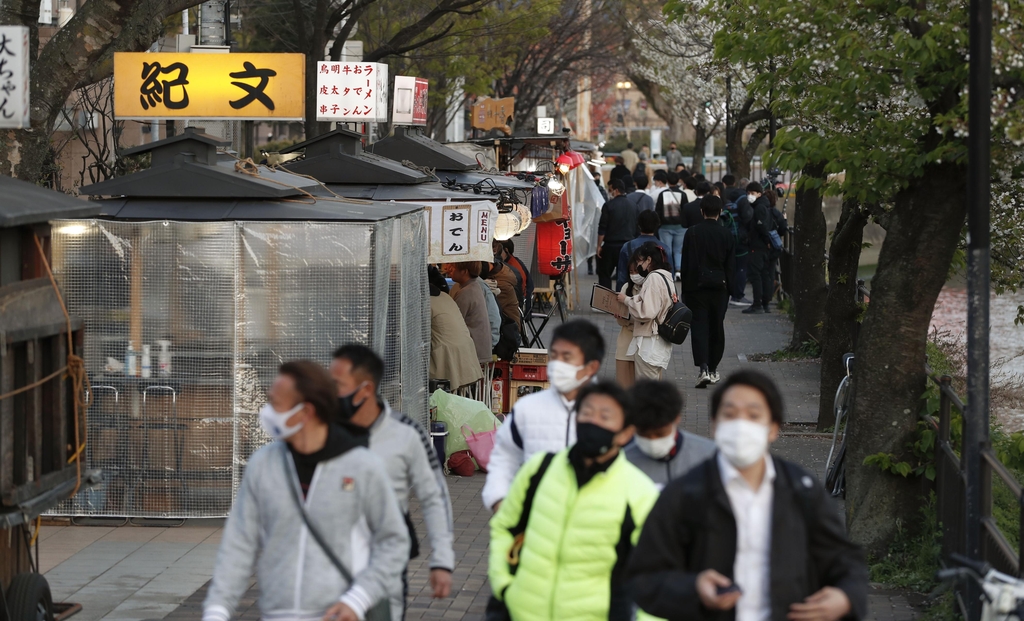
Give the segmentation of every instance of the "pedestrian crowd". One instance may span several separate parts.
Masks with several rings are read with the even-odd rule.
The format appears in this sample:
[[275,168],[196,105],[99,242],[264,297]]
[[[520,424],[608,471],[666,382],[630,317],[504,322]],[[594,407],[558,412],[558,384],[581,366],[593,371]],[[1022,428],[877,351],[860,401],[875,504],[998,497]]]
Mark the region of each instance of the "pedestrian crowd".
[[[777,266],[788,224],[776,205],[776,190],[729,174],[713,185],[703,175],[689,173],[674,142],[666,155],[667,170],[650,170],[643,149],[637,154],[631,144],[617,157],[608,182],[609,199],[603,205],[599,222],[596,254],[598,285],[615,290],[629,315],[616,317],[621,329],[616,345],[617,379],[624,387],[641,378],[660,379],[671,355],[671,345],[658,337],[660,327],[679,300],[673,282],[679,282],[684,304],[692,313],[691,327],[693,363],[697,369],[696,387],[703,388],[722,381],[718,369],[724,350],[724,319],[729,306],[742,308],[745,315],[771,313],[770,302],[780,288]],[[751,284],[752,300],[744,296],[747,283]]]
[[[606,346],[598,327],[581,319],[557,325],[551,337],[547,372],[551,388],[519,398],[495,437],[481,500],[491,512],[488,578],[492,593],[486,609],[486,621],[734,619],[738,621],[831,621],[865,618],[868,575],[861,551],[846,538],[837,508],[812,473],[769,452],[785,419],[779,388],[763,374],[745,370],[725,378],[709,401],[713,440],[680,430],[684,399],[672,383],[645,377],[629,388],[598,378]],[[308,360],[282,364],[259,414],[262,428],[273,441],[251,455],[225,529],[203,613],[203,621],[229,621],[255,573],[261,618],[334,621],[403,620],[408,592],[407,564],[420,550],[409,512],[410,493],[419,499],[430,544],[430,590],[437,599],[451,595],[455,545],[451,501],[439,458],[421,425],[393,409],[379,393],[385,367],[380,357],[364,345],[350,344],[336,349],[328,369]],[[664,252],[652,241],[641,244],[634,271],[670,276]],[[722,234],[721,228],[709,218],[689,233],[695,240]]]

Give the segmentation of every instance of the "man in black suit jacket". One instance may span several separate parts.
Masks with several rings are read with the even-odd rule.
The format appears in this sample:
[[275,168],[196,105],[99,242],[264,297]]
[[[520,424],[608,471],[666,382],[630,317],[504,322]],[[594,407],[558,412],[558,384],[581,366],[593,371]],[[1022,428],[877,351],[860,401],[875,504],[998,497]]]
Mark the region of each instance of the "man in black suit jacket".
[[783,419],[782,398],[772,380],[755,371],[742,371],[727,378],[713,394],[711,405],[718,454],[666,486],[648,517],[628,567],[635,600],[646,613],[669,620],[750,621],[756,619],[807,621],[863,620],[867,614],[868,571],[861,551],[846,538],[839,512],[824,489],[810,473],[796,465],[770,455],[768,445],[777,438]]

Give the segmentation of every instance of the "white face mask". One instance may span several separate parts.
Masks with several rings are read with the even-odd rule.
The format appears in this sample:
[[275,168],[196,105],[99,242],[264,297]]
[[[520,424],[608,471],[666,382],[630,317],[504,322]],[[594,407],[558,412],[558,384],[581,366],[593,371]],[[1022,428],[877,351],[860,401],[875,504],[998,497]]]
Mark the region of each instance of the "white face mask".
[[577,378],[577,373],[585,367],[583,365],[575,366],[565,362],[557,360],[549,360],[547,367],[547,371],[548,379],[558,392],[564,394],[574,391],[588,381],[589,377],[585,375],[582,379]]
[[645,277],[639,275],[640,274],[630,274],[630,278],[633,283],[637,284],[641,284],[645,281]]
[[303,422],[291,427],[287,426],[288,419],[297,413],[304,407],[305,403],[300,403],[293,408],[285,412],[277,412],[269,402],[260,409],[259,415],[261,424],[265,432],[272,438],[276,440],[285,440],[289,438],[299,431],[303,426]]
[[639,435],[634,436],[637,446],[641,452],[654,459],[663,459],[671,454],[676,445],[676,434],[674,433],[668,436],[652,439],[643,437]]
[[747,194],[747,198],[749,203],[751,204],[755,203],[758,198],[759,198],[757,195],[753,194]]
[[723,421],[717,424],[714,438],[717,447],[731,464],[738,469],[746,468],[752,465],[764,457],[768,450],[769,426],[741,419]]

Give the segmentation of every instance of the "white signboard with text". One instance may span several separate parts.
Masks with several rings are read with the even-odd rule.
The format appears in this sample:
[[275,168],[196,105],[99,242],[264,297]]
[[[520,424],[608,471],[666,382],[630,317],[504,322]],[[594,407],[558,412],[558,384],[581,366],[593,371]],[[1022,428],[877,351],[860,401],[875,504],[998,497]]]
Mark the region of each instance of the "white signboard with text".
[[0,128],[26,128],[30,126],[30,113],[29,30],[26,26],[0,26]]
[[416,201],[427,206],[429,213],[430,244],[428,262],[433,263],[468,261],[493,261],[493,252],[491,246],[498,212],[491,201],[477,201],[458,203]]
[[317,64],[317,93],[316,100],[317,120],[327,122],[386,122],[388,118],[388,65],[380,63],[360,62],[342,62],[324,61]]

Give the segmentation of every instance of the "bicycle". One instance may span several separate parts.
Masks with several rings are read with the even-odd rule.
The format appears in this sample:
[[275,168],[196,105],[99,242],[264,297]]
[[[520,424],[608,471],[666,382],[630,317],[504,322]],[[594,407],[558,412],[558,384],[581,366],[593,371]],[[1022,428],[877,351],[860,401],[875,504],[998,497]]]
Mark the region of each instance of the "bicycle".
[[835,423],[832,442],[827,460],[825,486],[832,496],[840,496],[845,497],[845,469],[846,435],[849,425],[849,414],[852,404],[852,392],[851,388],[854,359],[854,353],[848,353],[843,355],[843,363],[846,373],[837,389],[834,402]]
[[959,581],[968,578],[973,580],[981,587],[982,603],[981,621],[1007,621],[1012,618],[1018,621],[1024,621],[1024,581],[1012,576],[997,571],[984,561],[976,561],[957,554],[952,554],[950,559],[959,566],[938,570],[936,579],[946,583]]

